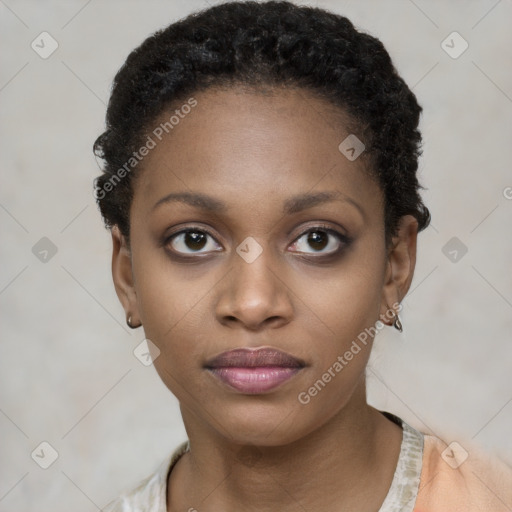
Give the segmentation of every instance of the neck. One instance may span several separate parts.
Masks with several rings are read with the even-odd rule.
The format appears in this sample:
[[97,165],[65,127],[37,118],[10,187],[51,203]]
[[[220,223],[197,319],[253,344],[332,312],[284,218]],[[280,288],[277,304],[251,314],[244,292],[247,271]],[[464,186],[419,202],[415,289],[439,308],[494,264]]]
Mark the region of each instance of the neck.
[[402,435],[400,428],[367,404],[364,388],[356,392],[348,404],[319,429],[300,439],[282,446],[235,445],[223,436],[205,427],[188,411],[182,411],[191,447],[190,451],[179,460],[169,478],[168,511],[196,509],[202,512],[217,511],[229,512],[242,509],[248,511],[279,511],[297,510],[298,505],[307,510],[315,510],[321,507],[323,511],[353,509],[361,512],[378,510],[391,484],[399,454]]

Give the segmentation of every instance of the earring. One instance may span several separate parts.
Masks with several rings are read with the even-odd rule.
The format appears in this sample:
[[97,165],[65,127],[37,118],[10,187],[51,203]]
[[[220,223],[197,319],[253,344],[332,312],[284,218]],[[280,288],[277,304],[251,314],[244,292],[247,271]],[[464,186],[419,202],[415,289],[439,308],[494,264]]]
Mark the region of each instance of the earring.
[[399,317],[398,314],[394,313],[394,317],[395,317],[393,324],[394,327],[400,332],[404,331],[403,330],[403,327]]
[[132,325],[131,318],[131,314],[129,317],[128,315],[126,322],[128,326],[132,329],[134,329],[138,327],[140,327],[141,323],[139,326],[136,326]]

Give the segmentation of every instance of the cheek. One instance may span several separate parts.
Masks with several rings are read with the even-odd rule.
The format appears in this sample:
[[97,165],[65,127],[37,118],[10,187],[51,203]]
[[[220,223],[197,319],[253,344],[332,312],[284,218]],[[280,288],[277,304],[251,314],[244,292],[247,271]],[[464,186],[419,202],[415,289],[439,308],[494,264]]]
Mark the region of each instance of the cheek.
[[314,344],[314,349],[310,351],[314,362],[314,379],[321,379],[328,382],[329,392],[339,396],[356,382],[363,373],[369,357],[379,313],[382,290],[381,283],[382,266],[377,258],[367,258],[355,253],[352,258],[328,274],[303,274],[295,289],[297,296],[304,299],[298,312],[299,322],[307,336]]
[[202,396],[197,377],[203,362],[203,352],[206,339],[203,327],[205,320],[205,306],[207,299],[203,288],[176,276],[164,274],[156,278],[147,278],[138,291],[139,309],[146,337],[158,347],[159,355],[154,361],[154,366],[162,381],[179,400],[187,402],[191,396]]
[[136,290],[139,310],[143,324],[151,330],[155,338],[165,342],[165,335],[175,329],[178,324],[195,310],[200,310],[208,295],[208,291],[215,285],[215,278],[208,265],[177,264],[171,261],[164,248],[152,247],[151,241],[145,237],[140,237],[133,252],[132,263],[136,286]]
[[171,265],[163,249],[159,250],[141,250],[133,253],[133,269],[135,278],[138,308],[147,338],[157,345],[162,352],[167,350],[178,341],[182,339],[183,331],[191,322],[197,326],[202,324],[199,320],[204,313],[203,308],[208,295],[208,289],[214,285],[213,278],[197,279],[192,279],[193,268],[184,265],[177,270],[175,265]]
[[[378,287],[368,276],[352,274],[331,280],[321,293],[308,295],[308,306],[315,311],[312,322],[305,321],[303,325],[309,339],[314,341],[314,349],[310,352],[313,357],[313,364],[297,395],[297,401],[301,404],[303,413],[313,418],[319,426],[348,403],[355,390],[364,378],[373,340],[372,336],[377,314],[379,310],[380,298]],[[307,316],[308,312],[303,312],[303,319]]]
[[377,259],[365,258],[354,252],[351,257],[338,266],[329,271],[315,272],[303,272],[300,279],[294,285],[294,292],[302,303],[306,314],[315,318],[316,326],[322,329],[323,337],[329,345],[337,345],[337,349],[342,349],[344,344],[348,343],[367,327],[374,325],[378,318],[382,292],[382,272],[383,266],[379,264]]

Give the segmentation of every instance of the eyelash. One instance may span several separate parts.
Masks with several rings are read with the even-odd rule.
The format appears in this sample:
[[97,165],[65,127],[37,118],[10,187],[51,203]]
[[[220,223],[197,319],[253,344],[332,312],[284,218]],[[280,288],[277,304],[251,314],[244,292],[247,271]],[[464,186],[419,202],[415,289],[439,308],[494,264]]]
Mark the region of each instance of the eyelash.
[[[337,231],[326,225],[319,223],[309,228],[294,239],[291,245],[295,244],[299,240],[310,233],[319,232],[334,236],[338,241],[340,246],[335,250],[325,254],[319,252],[319,256],[314,256],[313,253],[305,253],[297,251],[300,257],[307,259],[327,259],[336,257],[348,247],[353,242],[352,238]],[[162,245],[167,248],[175,237],[190,232],[199,233],[203,233],[208,235],[215,240],[215,236],[207,228],[196,226],[191,226],[172,234],[165,238]],[[192,253],[188,256],[168,248],[168,251],[172,253],[173,257],[184,260],[190,260],[210,254],[210,252],[202,253],[198,252]]]

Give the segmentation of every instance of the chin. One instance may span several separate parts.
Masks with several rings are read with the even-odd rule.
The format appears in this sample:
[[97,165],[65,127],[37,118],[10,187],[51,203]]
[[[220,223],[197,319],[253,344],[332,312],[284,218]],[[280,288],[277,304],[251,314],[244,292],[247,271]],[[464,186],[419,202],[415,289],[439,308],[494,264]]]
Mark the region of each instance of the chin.
[[295,405],[287,407],[281,404],[258,403],[250,404],[246,402],[231,406],[227,406],[223,409],[219,408],[221,415],[217,414],[215,418],[219,421],[211,426],[217,429],[220,425],[223,430],[220,434],[231,442],[242,445],[252,445],[262,447],[274,447],[287,445],[304,437],[319,427],[317,420],[311,423],[307,421],[309,414],[306,414],[303,408]]

